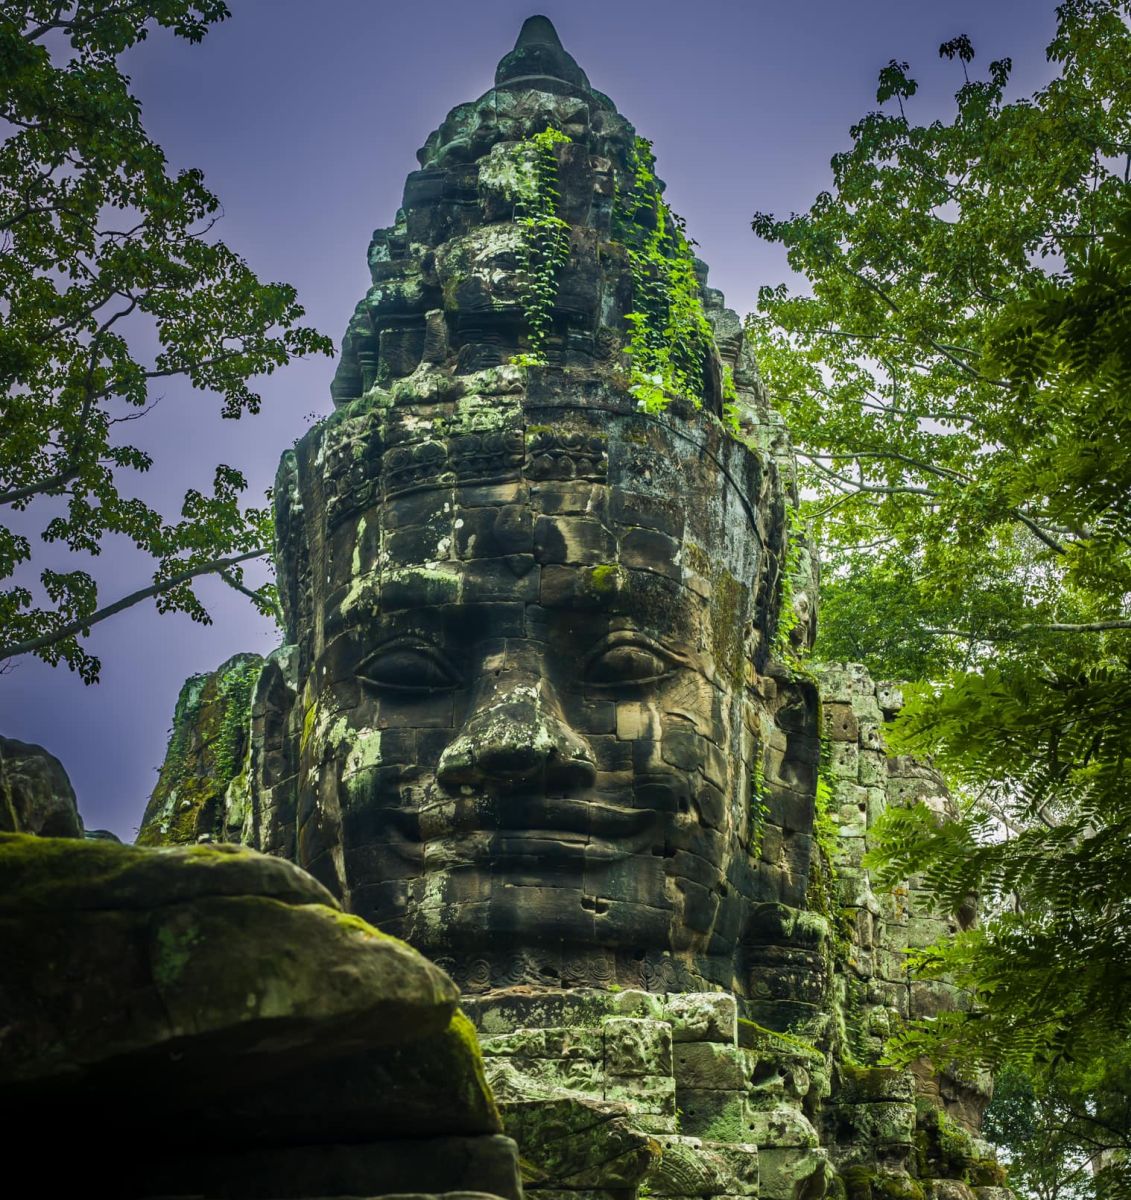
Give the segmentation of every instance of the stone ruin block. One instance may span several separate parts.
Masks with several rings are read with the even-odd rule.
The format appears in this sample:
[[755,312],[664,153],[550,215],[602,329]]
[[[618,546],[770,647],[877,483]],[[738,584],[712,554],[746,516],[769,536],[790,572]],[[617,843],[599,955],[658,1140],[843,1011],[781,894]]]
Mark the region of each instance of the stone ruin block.
[[601,1025],[603,1040],[605,1069],[610,1075],[626,1077],[635,1076],[672,1075],[672,1026],[667,1022],[654,1019],[625,1017],[605,1017]]
[[674,1057],[674,1073],[679,1087],[689,1089],[741,1089],[745,1083],[745,1063],[743,1054],[735,1045],[708,1042],[678,1043]]
[[692,1136],[677,1135],[657,1137],[661,1150],[661,1159],[647,1172],[644,1185],[651,1194],[667,1197],[739,1196],[757,1197],[759,1181],[759,1159],[757,1145],[740,1143],[726,1144]]
[[737,1041],[737,1002],[731,994],[721,993],[707,993],[673,994],[666,997],[664,1012],[671,1024],[673,1042],[716,1042],[734,1046]]

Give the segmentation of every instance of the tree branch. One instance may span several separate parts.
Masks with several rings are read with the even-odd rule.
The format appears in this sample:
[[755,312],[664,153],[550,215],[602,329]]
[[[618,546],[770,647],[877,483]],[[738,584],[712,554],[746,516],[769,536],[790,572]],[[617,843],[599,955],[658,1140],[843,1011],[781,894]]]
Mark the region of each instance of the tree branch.
[[954,470],[926,463],[894,450],[882,451],[847,451],[837,454],[815,454],[805,451],[805,457],[811,460],[834,461],[841,459],[861,460],[866,458],[875,459],[889,459],[901,462],[929,474],[966,485],[971,482],[968,476]]
[[[258,607],[265,603],[266,598],[245,586],[242,582],[238,580],[232,572],[224,570],[218,572],[221,579],[230,587],[249,598]],[[274,617],[279,625],[283,626],[283,615],[280,607],[276,602],[270,605]]]
[[220,574],[228,568],[269,553],[269,548],[261,547],[235,556],[208,561],[190,569],[178,573],[166,579],[135,591],[85,617],[77,619],[50,632],[22,642],[0,645],[0,660],[13,658],[22,654],[34,652],[59,643],[79,633],[87,634],[92,626],[148,598],[156,598],[197,577],[208,574]]
[[975,633],[971,631],[939,627],[925,627],[925,632],[942,636],[952,636],[974,641],[985,641],[992,642],[1012,640],[1024,634],[1052,632],[1061,633],[1093,633],[1127,629],[1131,629],[1131,619],[1120,618],[1102,621],[1078,623],[1065,623],[1055,622],[1046,624],[1032,623],[1018,626],[1006,632],[994,633]]
[[825,466],[806,453],[799,453],[798,457],[802,458],[819,473],[829,479],[838,482],[857,494],[880,494],[884,495],[901,494],[910,494],[919,495],[932,499],[936,499],[936,494],[927,488],[908,486],[889,486],[869,485],[840,475]]
[[0,506],[16,504],[40,494],[55,494],[79,475],[78,468],[70,467],[36,483],[0,492]]
[[[1007,389],[1010,384],[1005,380],[995,380],[984,375],[949,349],[946,345],[923,333],[923,340],[944,358],[970,377],[978,381],[998,388]],[[903,317],[903,310],[879,285],[862,274],[840,263],[841,268],[879,298],[895,314]]]

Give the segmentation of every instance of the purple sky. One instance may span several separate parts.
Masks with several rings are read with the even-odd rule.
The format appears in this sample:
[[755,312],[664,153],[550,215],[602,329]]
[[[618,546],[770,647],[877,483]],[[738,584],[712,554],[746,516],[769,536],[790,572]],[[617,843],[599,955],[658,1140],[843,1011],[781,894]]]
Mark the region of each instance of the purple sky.
[[[682,0],[552,0],[417,0],[413,5],[384,0],[228,0],[235,14],[195,47],[157,33],[125,60],[149,130],[177,167],[198,166],[225,206],[219,234],[265,278],[295,283],[311,322],[337,339],[368,284],[365,255],[372,228],[391,223],[417,149],[450,108],[489,89],[497,60],[511,48],[524,17],[541,10],[553,20],[566,48],[654,147],[670,204],[684,216],[717,285],[741,314],[753,307],[757,286],[787,277],[782,253],[758,242],[748,227],[752,212],[802,210],[829,184],[829,158],[848,144],[848,127],[875,104],[875,75],[891,57],[908,60],[921,88],[908,113],[916,121],[949,114],[961,70],[936,58],[939,43],[966,31],[976,46],[975,69],[1005,55],[1014,58],[1014,93],[1028,92],[1050,75],[1043,52],[1054,28],[1053,0]],[[143,605],[100,625],[87,645],[103,659],[102,683],[86,688],[74,674],[25,659],[0,679],[0,733],[45,745],[63,761],[75,786],[85,822],[132,840],[163,755],[176,694],[187,675],[211,669],[238,650],[266,653],[278,642],[274,629],[225,588],[203,586],[216,622],[207,628]],[[159,407],[129,430],[156,458],[152,472],[127,486],[172,514],[187,486],[208,484],[217,461],[243,469],[257,498],[271,484],[280,453],[328,409],[332,361],[322,359],[294,365],[263,383],[264,412],[236,423],[219,420],[217,399],[170,385]],[[97,564],[104,603],[149,581],[146,563],[112,545]]]

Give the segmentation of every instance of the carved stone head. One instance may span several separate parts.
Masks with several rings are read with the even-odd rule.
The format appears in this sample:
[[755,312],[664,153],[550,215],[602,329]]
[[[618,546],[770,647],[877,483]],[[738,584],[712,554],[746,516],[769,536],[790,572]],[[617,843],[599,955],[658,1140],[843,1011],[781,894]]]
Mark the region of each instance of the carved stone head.
[[[805,961],[769,962],[793,936],[808,879],[816,737],[811,693],[767,672],[780,604],[785,532],[783,490],[774,458],[723,428],[720,368],[730,365],[750,406],[757,382],[719,295],[694,284],[717,335],[701,344],[697,394],[645,412],[626,351],[640,266],[617,238],[617,196],[632,186],[633,132],[539,25],[502,64],[497,89],[452,114],[426,147],[394,230],[378,231],[371,252],[375,284],[352,321],[334,391],[339,410],[284,458],[277,491],[280,583],[292,646],[256,766],[257,838],[263,847],[293,857],[340,894],[353,911],[438,958],[465,988],[513,983],[628,983],[669,990],[712,983],[755,995],[759,976],[805,972]],[[538,364],[511,363],[530,349],[529,256],[521,217],[505,199],[505,156],[522,166],[523,141],[550,123],[572,139],[552,148],[570,253],[558,268]]]

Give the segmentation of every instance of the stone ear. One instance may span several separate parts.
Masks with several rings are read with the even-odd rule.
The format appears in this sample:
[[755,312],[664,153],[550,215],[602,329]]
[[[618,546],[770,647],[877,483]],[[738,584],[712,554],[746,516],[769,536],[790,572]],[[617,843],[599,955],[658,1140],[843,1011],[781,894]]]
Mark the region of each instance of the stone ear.
[[288,646],[279,649],[267,659],[257,680],[251,705],[251,748],[249,789],[240,840],[287,859],[295,858],[296,763],[293,752],[296,742],[289,732],[295,723],[301,729],[304,715],[296,710],[297,694],[294,675],[297,664],[297,647]]
[[296,450],[291,449],[282,455],[276,476],[273,492],[275,540],[276,581],[288,640],[293,640],[303,614],[310,611],[310,599],[301,583],[309,557],[308,538],[300,490],[299,465]]

